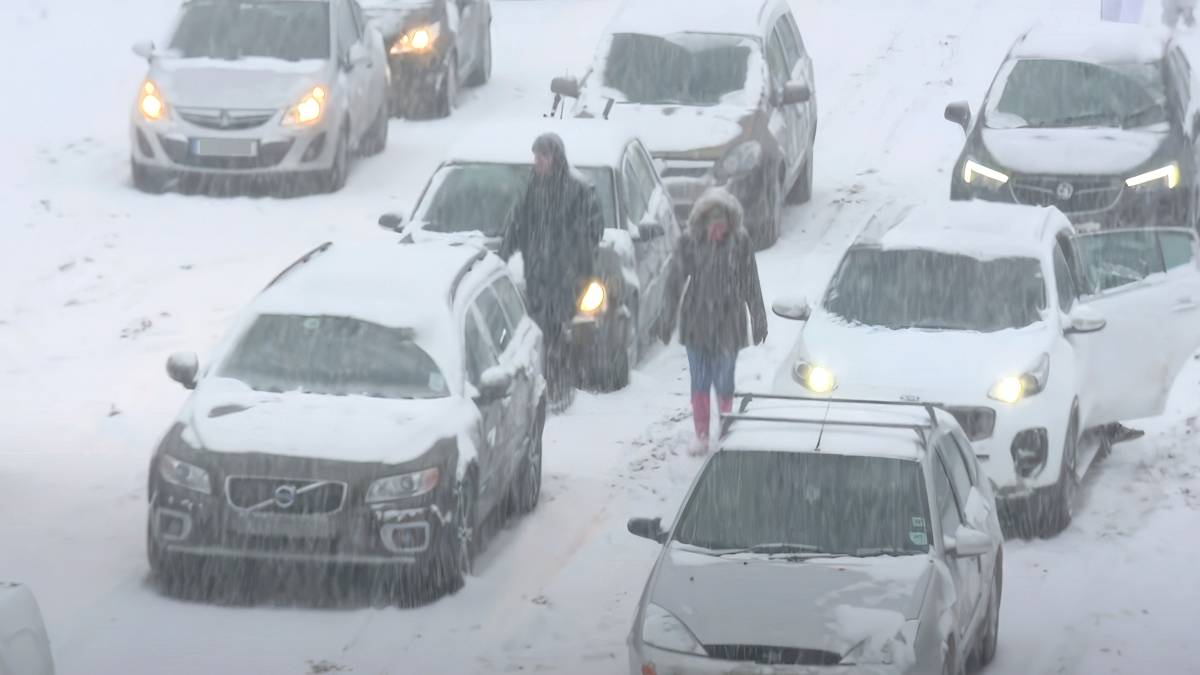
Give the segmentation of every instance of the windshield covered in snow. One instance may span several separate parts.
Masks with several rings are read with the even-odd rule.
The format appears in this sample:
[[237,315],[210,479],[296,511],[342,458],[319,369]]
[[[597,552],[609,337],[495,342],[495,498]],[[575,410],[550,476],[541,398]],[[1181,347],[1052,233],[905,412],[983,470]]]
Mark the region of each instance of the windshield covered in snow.
[[912,554],[928,552],[929,531],[923,479],[919,464],[906,460],[831,454],[739,451],[719,453],[708,465],[680,518],[675,537],[678,542],[718,552],[807,553],[847,555]]
[[325,316],[263,315],[258,317],[237,343],[230,356],[221,366],[218,376],[239,380],[256,390],[271,392],[301,391],[306,393],[332,395],[360,395],[384,398],[441,398],[449,395],[445,380],[431,357],[413,341],[413,331],[386,327],[352,318]]
[[170,50],[185,58],[208,58],[234,60],[246,57],[263,57],[294,61],[310,59],[328,59],[330,54],[329,6],[324,2],[268,0],[246,2],[193,0],[184,6],[183,13],[169,46]]
[[825,296],[824,306],[827,311],[852,323],[896,329],[915,328],[946,330],[969,330],[987,332],[1028,326],[1040,320],[1046,301],[1045,283],[1038,260],[1031,258],[1007,257],[981,261],[971,256],[918,249],[885,250],[872,247],[856,247],[847,252]]
[[[532,166],[519,164],[471,163],[447,165],[438,170],[414,212],[414,221],[427,231],[443,233],[480,233],[488,237],[502,237],[510,215],[523,195],[532,176]],[[581,167],[577,169],[596,187],[606,229],[617,227],[612,171],[606,167]]]
[[622,95],[625,102],[641,104],[666,105],[712,106],[721,103],[728,95],[741,92],[746,86],[751,57],[758,47],[750,38],[737,36],[694,33],[678,33],[666,36],[619,33],[613,35],[603,72],[604,85]]
[[1074,61],[1042,59],[1024,59],[1009,64],[1007,77],[988,107],[986,123],[989,128],[1041,128],[1096,127],[1139,128],[1168,121],[1163,70],[1160,63],[1105,65]]

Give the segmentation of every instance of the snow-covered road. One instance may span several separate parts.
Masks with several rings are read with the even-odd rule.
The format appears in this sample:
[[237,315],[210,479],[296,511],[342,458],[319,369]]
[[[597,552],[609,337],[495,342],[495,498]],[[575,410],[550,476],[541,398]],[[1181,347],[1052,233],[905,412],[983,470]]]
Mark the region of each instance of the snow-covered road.
[[[470,122],[505,116],[533,117],[549,109],[548,79],[567,71],[581,73],[614,0],[495,0],[495,80],[468,94],[450,121],[393,124],[388,151],[357,166],[343,193],[286,200],[138,195],[128,183],[126,115],[143,66],[129,53],[129,43],[160,34],[175,8],[153,0],[18,0],[5,4],[0,30],[0,59],[6,68],[5,168],[0,170],[0,412],[0,578],[30,583],[43,606],[60,672],[70,675],[354,672],[359,673],[624,672],[626,632],[656,549],[624,532],[630,515],[672,515],[699,462],[678,451],[687,437],[685,361],[678,345],[654,352],[625,391],[607,396],[581,395],[569,413],[552,420],[547,432],[545,502],[533,515],[498,534],[463,592],[421,608],[316,607],[311,598],[269,594],[253,607],[192,604],[163,598],[149,585],[144,554],[145,472],[151,449],[186,394],[166,379],[162,364],[170,351],[211,347],[234,311],[295,256],[328,238],[388,238],[372,224],[380,212],[407,209],[448,143]],[[1038,17],[1065,23],[1099,13],[1092,0],[922,0],[807,0],[793,3],[817,70],[820,115],[814,200],[789,212],[781,243],[759,256],[766,295],[819,292],[838,256],[873,212],[902,201],[943,199],[962,132],[940,118],[945,102],[965,98],[977,103],[1016,32]],[[1168,416],[1147,424],[1148,437],[1125,446],[1088,478],[1076,523],[1056,540],[1008,543],[999,655],[988,673],[1200,673],[1190,646],[1200,593],[1195,567],[1200,498],[1199,362],[1179,379]],[[798,327],[772,318],[770,341],[743,354],[739,386],[763,386]]]

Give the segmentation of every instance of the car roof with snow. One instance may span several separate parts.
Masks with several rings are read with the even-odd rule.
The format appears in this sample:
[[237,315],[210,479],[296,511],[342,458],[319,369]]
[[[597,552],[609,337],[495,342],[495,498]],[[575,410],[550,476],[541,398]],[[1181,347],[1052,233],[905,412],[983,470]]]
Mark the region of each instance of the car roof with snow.
[[1145,63],[1162,60],[1170,36],[1165,30],[1135,24],[1101,21],[1083,21],[1070,24],[1040,24],[1027,31],[1012,48],[1011,56],[1015,58],[1057,59],[1107,64]]
[[984,260],[1001,257],[1028,257],[1041,259],[1048,249],[1048,244],[1061,229],[1070,227],[1066,217],[1053,207],[1036,207],[975,200],[940,203],[913,208],[896,220],[874,228],[868,226],[855,245],[876,246],[886,249],[918,249],[965,255]]
[[616,12],[607,29],[609,33],[630,33],[646,35],[665,35],[688,32],[730,35],[742,35],[760,39],[765,31],[766,22],[770,19],[776,0],[721,0],[705,2],[694,0],[627,0]]
[[[813,400],[784,400],[762,399],[752,401],[744,412],[736,411],[728,430],[722,439],[720,450],[730,452],[760,451],[837,454],[902,459],[917,461],[925,456],[924,438],[917,431],[932,426],[929,410],[921,406],[837,402],[829,403]],[[939,427],[953,423],[954,419],[946,410],[933,408]]]
[[445,163],[469,163],[476,162],[506,164],[532,164],[532,146],[535,139],[544,133],[553,132],[562,138],[569,164],[579,167],[618,167],[627,144],[639,139],[634,133],[617,121],[593,119],[538,119],[534,120],[517,120],[477,125],[466,131],[448,151]]
[[389,327],[437,330],[432,324],[448,324],[452,308],[452,290],[459,285],[467,286],[472,278],[505,268],[499,259],[468,243],[400,243],[390,240],[386,242],[342,242],[323,245],[285,271],[251,303],[251,310],[259,314],[273,314],[345,316]]

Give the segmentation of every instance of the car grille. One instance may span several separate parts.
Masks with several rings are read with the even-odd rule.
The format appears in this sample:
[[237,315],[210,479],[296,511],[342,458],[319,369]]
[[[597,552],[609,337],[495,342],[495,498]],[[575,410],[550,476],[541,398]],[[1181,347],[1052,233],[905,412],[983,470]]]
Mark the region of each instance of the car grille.
[[713,171],[713,162],[682,160],[668,160],[665,167],[661,172],[661,177],[665,179],[678,177],[685,178],[703,178]]
[[347,485],[341,482],[305,479],[269,478],[232,476],[226,480],[226,496],[229,503],[236,508],[254,513],[300,515],[319,515],[337,512],[342,506],[346,497]]
[[743,662],[751,662],[764,665],[784,665],[827,666],[838,665],[842,658],[841,654],[824,650],[736,644],[737,645],[705,645],[704,648],[709,657],[721,660]]
[[[1120,179],[1105,177],[1014,176],[1010,182],[1010,190],[1015,201],[1021,204],[1040,206],[1055,206],[1061,211],[1069,214],[1094,212],[1107,210],[1115,206],[1120,197],[1124,185]],[[1065,199],[1062,194],[1069,194]]]
[[272,110],[227,110],[204,108],[179,108],[175,110],[182,119],[194,125],[210,129],[239,130],[254,128],[262,125],[269,121],[275,116],[276,112]]
[[951,407],[947,410],[952,414],[971,441],[983,440],[991,437],[994,431],[996,416],[994,409],[982,407]]
[[258,155],[253,157],[237,157],[197,156],[190,153],[188,143],[182,140],[172,139],[159,135],[159,141],[172,162],[189,167],[208,169],[219,169],[236,170],[270,168],[278,165],[288,153],[294,143],[293,139],[277,142],[261,143],[258,147]]

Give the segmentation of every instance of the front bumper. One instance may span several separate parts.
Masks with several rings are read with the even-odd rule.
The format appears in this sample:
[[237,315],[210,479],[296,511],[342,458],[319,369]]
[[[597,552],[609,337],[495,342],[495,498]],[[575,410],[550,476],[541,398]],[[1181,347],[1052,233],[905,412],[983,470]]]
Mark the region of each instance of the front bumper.
[[651,665],[654,675],[900,675],[906,671],[890,666],[807,666],[769,665],[728,661],[658,649],[637,641],[631,641],[629,652],[629,671],[631,675],[645,675],[644,666]]
[[[162,553],[230,559],[330,565],[380,565],[403,566],[432,562],[452,533],[454,493],[444,476],[453,475],[453,469],[443,469],[441,484],[429,494],[407,500],[371,505],[365,503],[366,488],[373,480],[396,472],[365,474],[359,465],[292,460],[275,463],[268,474],[287,478],[257,478],[269,472],[256,470],[242,459],[222,471],[206,466],[214,482],[209,496],[153,479],[149,513],[149,537]],[[303,506],[280,507],[277,503],[264,508],[247,508],[245,498],[236,495],[235,481],[283,481],[298,486],[321,480],[342,491],[340,498],[312,493],[315,501]]]
[[1055,176],[1014,174],[1004,186],[989,188],[977,183],[969,184],[962,182],[960,170],[955,176],[951,193],[952,199],[975,199],[1006,203],[1057,207],[1076,225],[1092,225],[1104,229],[1126,227],[1187,226],[1189,192],[1183,183],[1171,190],[1164,187],[1146,188],[1128,188],[1121,177],[1105,176]]
[[394,101],[404,101],[411,97],[427,97],[440,89],[446,70],[446,55],[439,50],[434,49],[424,53],[389,54],[389,65],[391,73],[390,95]]
[[[135,111],[131,124],[130,137],[132,161],[144,170],[163,174],[217,176],[254,176],[287,175],[328,170],[333,165],[337,142],[332,111],[327,111],[325,117],[313,125],[301,128],[285,127],[280,122],[284,111],[245,112],[234,124],[245,128],[221,129],[216,112],[196,109],[170,109],[167,118],[151,123]],[[200,147],[214,141],[228,146],[228,150]],[[201,122],[195,123],[184,117],[185,110],[190,118]]]
[[[1037,490],[1051,486],[1057,481],[1066,432],[1063,419],[1056,419],[1047,412],[1044,402],[1036,397],[1011,405],[989,400],[985,403],[959,407],[952,404],[947,405],[969,437],[981,468],[994,485],[998,501],[1027,498]],[[1020,470],[1017,458],[1023,456],[1039,456],[1043,458],[1033,470]],[[988,419],[982,411],[992,411],[995,419],[989,434],[979,421]]]
[[756,171],[726,180],[721,180],[714,174],[714,162],[675,160],[667,160],[667,169],[663,172],[663,182],[670,196],[677,219],[682,224],[687,223],[693,206],[706,191],[714,187],[722,187],[735,196],[744,207],[747,229],[754,232],[764,226],[771,213],[764,197],[764,183],[761,171]]

